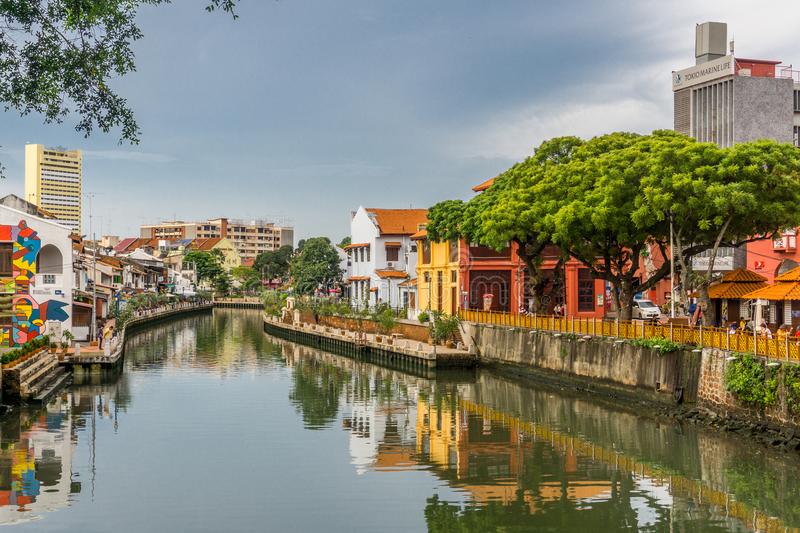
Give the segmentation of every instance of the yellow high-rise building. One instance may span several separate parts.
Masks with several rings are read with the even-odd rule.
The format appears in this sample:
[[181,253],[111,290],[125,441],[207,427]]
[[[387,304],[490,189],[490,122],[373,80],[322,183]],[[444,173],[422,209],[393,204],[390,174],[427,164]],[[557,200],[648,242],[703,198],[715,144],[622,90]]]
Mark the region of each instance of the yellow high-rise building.
[[25,148],[25,199],[54,215],[57,221],[81,234],[82,176],[82,152],[78,150],[65,150],[44,147],[40,144],[27,144]]

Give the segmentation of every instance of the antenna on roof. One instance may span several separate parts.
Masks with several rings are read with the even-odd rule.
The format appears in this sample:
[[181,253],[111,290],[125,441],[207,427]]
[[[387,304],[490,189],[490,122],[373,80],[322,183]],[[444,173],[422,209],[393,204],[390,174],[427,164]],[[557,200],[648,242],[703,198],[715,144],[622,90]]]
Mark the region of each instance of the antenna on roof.
[[729,44],[730,52],[731,55],[734,55],[734,45],[735,41],[732,39]]

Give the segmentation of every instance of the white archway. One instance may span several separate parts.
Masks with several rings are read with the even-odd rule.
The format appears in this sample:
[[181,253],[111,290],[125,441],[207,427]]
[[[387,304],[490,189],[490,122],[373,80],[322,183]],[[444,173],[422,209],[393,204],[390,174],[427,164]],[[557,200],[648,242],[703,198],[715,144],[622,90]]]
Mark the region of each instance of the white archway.
[[48,244],[42,247],[38,255],[37,264],[37,273],[42,274],[63,274],[64,262],[62,254],[58,247],[52,244]]

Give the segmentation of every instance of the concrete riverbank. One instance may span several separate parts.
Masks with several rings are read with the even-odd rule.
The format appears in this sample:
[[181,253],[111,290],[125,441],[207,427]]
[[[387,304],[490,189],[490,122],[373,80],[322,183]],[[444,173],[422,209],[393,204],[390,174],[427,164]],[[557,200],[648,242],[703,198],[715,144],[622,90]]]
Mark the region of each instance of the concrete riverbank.
[[434,369],[475,366],[476,361],[474,355],[464,350],[435,346],[425,342],[388,335],[360,332],[304,322],[289,323],[265,314],[263,318],[265,331],[278,337],[321,348],[343,355],[369,359],[401,370],[407,369],[413,372],[419,372],[429,377]]

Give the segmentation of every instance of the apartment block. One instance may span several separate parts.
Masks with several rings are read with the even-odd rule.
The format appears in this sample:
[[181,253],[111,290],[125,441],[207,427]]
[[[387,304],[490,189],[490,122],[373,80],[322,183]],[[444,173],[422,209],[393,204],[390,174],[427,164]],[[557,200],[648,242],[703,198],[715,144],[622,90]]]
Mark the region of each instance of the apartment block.
[[48,148],[40,144],[27,144],[25,148],[25,199],[52,214],[57,221],[77,233],[81,233],[82,199],[82,152],[78,150],[65,150],[61,148]]
[[254,258],[263,252],[276,250],[284,245],[293,246],[293,227],[279,226],[272,222],[261,220],[246,220],[222,218],[216,218],[200,222],[169,221],[151,225],[143,225],[140,229],[140,237],[145,238],[154,238],[170,240],[226,238],[232,242],[242,259]]

